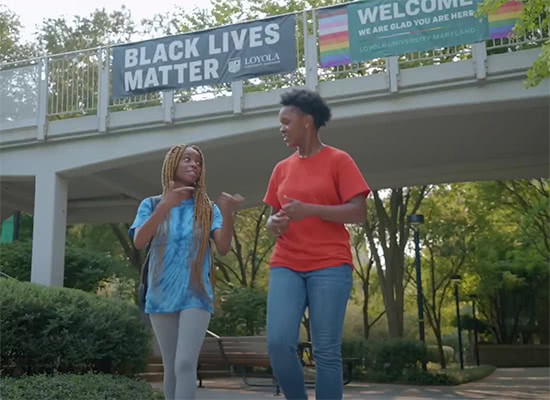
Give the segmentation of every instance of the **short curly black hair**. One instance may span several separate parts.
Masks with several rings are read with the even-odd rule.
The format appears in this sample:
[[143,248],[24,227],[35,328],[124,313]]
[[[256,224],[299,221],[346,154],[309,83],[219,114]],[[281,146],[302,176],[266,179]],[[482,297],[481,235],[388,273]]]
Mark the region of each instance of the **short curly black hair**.
[[298,108],[304,113],[312,116],[314,121],[315,127],[318,129],[326,124],[331,119],[331,110],[321,96],[316,92],[304,89],[293,89],[293,90],[286,92],[281,95],[281,100],[280,104],[284,106],[293,106]]

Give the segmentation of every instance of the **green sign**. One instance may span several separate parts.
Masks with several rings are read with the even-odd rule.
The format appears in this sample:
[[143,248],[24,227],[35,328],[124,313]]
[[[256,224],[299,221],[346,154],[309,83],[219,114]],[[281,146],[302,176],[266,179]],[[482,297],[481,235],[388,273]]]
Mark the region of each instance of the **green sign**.
[[481,0],[371,0],[354,3],[347,6],[349,30],[350,56],[352,63],[382,57],[482,41],[488,39],[488,22],[486,17],[476,18],[475,14],[478,4]]
[[15,217],[11,216],[10,217],[3,221],[1,225],[0,242],[1,243],[6,243],[11,242],[13,241],[14,223],[14,218]]

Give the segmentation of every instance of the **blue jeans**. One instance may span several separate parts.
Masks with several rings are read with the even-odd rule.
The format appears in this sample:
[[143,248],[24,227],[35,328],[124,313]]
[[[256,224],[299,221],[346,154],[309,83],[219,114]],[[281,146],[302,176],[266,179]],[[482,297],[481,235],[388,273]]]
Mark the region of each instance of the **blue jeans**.
[[267,346],[274,375],[278,381],[287,399],[298,400],[306,400],[307,397],[302,366],[297,355],[297,345],[301,318],[308,305],[314,358],[316,365],[316,399],[341,400],[343,393],[343,378],[341,354],[341,338],[346,307],[352,285],[352,267],[346,264],[307,272],[297,272],[285,267],[271,267],[270,271],[267,306]]

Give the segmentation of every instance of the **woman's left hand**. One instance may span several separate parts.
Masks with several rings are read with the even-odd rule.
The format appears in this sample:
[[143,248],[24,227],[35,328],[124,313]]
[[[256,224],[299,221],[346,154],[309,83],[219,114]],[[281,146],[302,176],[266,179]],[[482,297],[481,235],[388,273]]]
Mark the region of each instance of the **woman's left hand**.
[[245,199],[239,194],[232,195],[225,192],[222,192],[217,201],[218,206],[223,214],[224,213],[229,212],[229,213],[233,212],[236,207],[238,203]]
[[292,199],[285,195],[282,196],[289,202],[282,206],[282,208],[287,216],[288,216],[290,220],[298,220],[310,216],[309,205],[308,203],[304,203],[298,200]]

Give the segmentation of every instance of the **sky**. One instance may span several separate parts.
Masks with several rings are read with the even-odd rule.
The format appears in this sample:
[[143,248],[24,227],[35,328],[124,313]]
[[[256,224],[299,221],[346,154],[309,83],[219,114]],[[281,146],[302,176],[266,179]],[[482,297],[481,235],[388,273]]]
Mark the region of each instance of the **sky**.
[[136,21],[149,17],[155,14],[163,13],[171,10],[176,6],[192,9],[196,7],[204,8],[211,3],[207,0],[153,0],[153,1],[141,0],[47,0],[41,3],[36,0],[0,0],[0,4],[5,5],[12,11],[19,15],[21,22],[23,26],[22,35],[23,40],[30,40],[32,36],[35,26],[41,23],[43,19],[52,18],[56,18],[62,16],[71,22],[73,16],[77,15],[82,16],[87,16],[96,9],[119,10],[123,4],[130,10],[133,17]]

